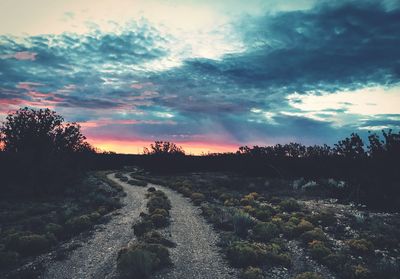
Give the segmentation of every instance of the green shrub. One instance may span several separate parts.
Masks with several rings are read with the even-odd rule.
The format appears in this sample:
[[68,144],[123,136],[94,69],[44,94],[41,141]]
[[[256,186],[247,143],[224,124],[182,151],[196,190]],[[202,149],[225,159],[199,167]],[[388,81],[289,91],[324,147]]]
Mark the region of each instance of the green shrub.
[[153,228],[153,224],[151,221],[147,220],[143,220],[143,221],[137,223],[132,226],[134,230],[134,234],[137,236],[142,236],[146,233],[152,230]]
[[163,245],[167,247],[175,247],[176,245],[175,243],[165,238],[158,232],[153,230],[149,232],[144,235],[144,240],[146,243],[159,244]]
[[330,210],[323,209],[318,213],[317,214],[312,216],[311,219],[311,220],[314,224],[318,224],[324,226],[334,226],[336,223],[336,218],[334,212]]
[[154,254],[147,250],[139,248],[126,248],[119,251],[117,262],[117,268],[122,278],[137,278],[139,279],[144,278],[148,278],[157,265],[157,259]]
[[311,242],[310,241],[309,245],[311,256],[320,262],[324,261],[323,260],[323,258],[327,257],[330,253],[331,255],[331,250],[325,246],[326,245],[322,242],[323,241],[315,240]]
[[310,231],[314,229],[314,227],[311,222],[304,220],[306,219],[301,219],[301,220],[296,227],[296,231],[300,234],[306,232],[306,231]]
[[291,238],[295,237],[297,235],[297,231],[296,228],[297,228],[296,224],[293,223],[289,221],[281,225],[281,229],[284,236],[290,239]]
[[118,254],[117,261],[117,267],[120,274],[123,278],[148,278],[151,274],[154,271],[164,267],[170,265],[171,263],[169,252],[167,248],[162,245],[156,244],[148,244],[134,243],[134,244],[120,250]]
[[151,221],[157,229],[158,228],[159,228],[167,226],[169,224],[169,220],[167,216],[160,214],[152,214],[150,217]]
[[353,252],[361,254],[369,254],[373,253],[374,249],[373,243],[365,239],[351,239],[346,242],[347,244]]
[[170,215],[169,214],[167,210],[161,208],[157,208],[151,213],[154,214],[158,214],[162,215],[166,217]]
[[35,234],[31,234],[29,235],[24,235],[17,238],[15,244],[15,250],[19,253],[24,256],[28,256],[35,255],[42,253],[46,251],[51,247],[51,242],[53,242],[46,237],[47,236]]
[[293,198],[289,198],[289,199],[284,200],[279,203],[280,207],[285,211],[288,212],[299,211],[301,208],[300,204],[294,199]]
[[301,235],[301,239],[306,243],[307,243],[313,240],[326,241],[327,239],[327,238],[324,232],[319,228],[314,228],[313,230],[309,231],[306,232]]
[[312,272],[306,272],[302,273],[296,276],[294,279],[323,279],[323,278],[320,274]]
[[366,267],[361,265],[357,265],[352,268],[353,274],[352,274],[354,279],[366,279],[371,278],[371,271]]
[[243,237],[247,236],[248,232],[249,229],[253,227],[254,223],[254,221],[250,215],[240,210],[233,215],[232,223],[233,221],[233,226],[235,233],[239,236]]
[[259,268],[250,266],[243,270],[243,271],[241,275],[241,279],[262,279],[263,277],[262,270]]
[[339,253],[332,253],[323,258],[323,263],[331,269],[338,272],[342,270],[343,270],[345,265],[348,260],[345,254]]
[[235,267],[241,267],[256,266],[260,264],[265,260],[266,252],[261,246],[253,243],[245,242],[233,242],[227,249],[227,257],[231,264]]
[[190,197],[191,199],[195,205],[200,205],[205,199],[205,198],[204,194],[200,193],[195,193],[197,192],[193,193],[192,193]]
[[267,242],[273,238],[277,237],[280,231],[279,230],[278,226],[270,222],[263,222],[256,224],[253,229],[253,238],[259,241]]
[[72,219],[67,220],[67,221],[65,224],[69,231],[75,233],[81,232],[90,228],[93,224],[91,218],[87,215],[81,215],[81,216],[70,218]]

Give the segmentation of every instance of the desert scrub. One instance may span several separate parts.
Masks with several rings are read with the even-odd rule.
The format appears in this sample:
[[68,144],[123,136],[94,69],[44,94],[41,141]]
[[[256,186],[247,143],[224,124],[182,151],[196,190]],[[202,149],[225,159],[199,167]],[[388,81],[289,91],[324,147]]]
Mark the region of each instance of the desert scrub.
[[57,242],[54,238],[54,235],[24,234],[19,234],[17,233],[12,235],[8,238],[6,243],[6,247],[13,251],[17,252],[23,256],[27,256],[36,255],[44,252],[50,249],[51,246]]
[[133,179],[131,179],[126,182],[129,184],[135,186],[139,186],[143,187],[147,186],[147,182],[145,181]]
[[284,200],[279,203],[279,205],[283,211],[290,212],[299,211],[301,208],[300,204],[294,199],[293,198],[289,198],[289,199]]
[[162,236],[158,231],[152,230],[144,235],[143,238],[143,239],[146,243],[159,244],[166,246],[171,248],[176,246],[176,244]]
[[167,196],[166,196],[164,192],[157,190],[153,192],[148,192],[147,196],[149,197],[149,200],[147,204],[150,214],[151,213],[156,209],[163,209],[167,210],[167,211],[171,209],[171,205],[169,200]]
[[205,199],[205,198],[204,194],[195,192],[193,193],[192,193],[190,197],[192,201],[195,205],[200,205]]
[[80,215],[82,216],[74,217],[66,221],[65,225],[69,232],[74,233],[78,233],[88,229],[92,227],[93,225],[92,219],[87,215]]
[[267,242],[273,238],[277,237],[278,236],[280,231],[278,226],[271,222],[263,222],[256,224],[253,229],[253,238],[258,241]]
[[324,279],[320,274],[312,272],[306,272],[299,274],[295,277],[293,278],[296,279]]
[[240,210],[238,210],[233,216],[233,227],[236,234],[241,237],[246,237],[248,233],[248,230],[252,228],[253,227],[255,222],[254,221],[250,215]]
[[306,232],[301,235],[301,239],[306,243],[307,243],[314,240],[325,241],[327,240],[327,237],[323,231],[319,228],[314,228],[313,230],[309,231]]
[[244,241],[238,241],[232,243],[227,249],[226,254],[229,261],[234,267],[240,267],[257,266],[263,263],[266,255],[266,251],[261,245]]
[[314,240],[308,244],[309,250],[310,248],[310,253],[314,259],[315,258],[318,262],[322,262],[324,258],[331,254],[331,250],[327,247],[325,245],[322,241],[316,240]]
[[353,239],[346,241],[346,243],[352,252],[359,254],[369,254],[373,253],[374,249],[373,243],[365,239]]
[[262,271],[260,268],[249,266],[251,267],[247,267],[241,274],[240,278],[243,279],[260,279],[264,278],[263,275]]
[[120,250],[118,254],[117,261],[117,268],[119,273],[122,278],[147,278],[155,271],[167,266],[171,265],[170,255],[168,250],[165,246],[158,244],[153,244],[135,243]]
[[[296,228],[296,232],[299,234],[301,234],[307,231],[310,231],[314,229],[314,227],[312,223],[304,219],[300,219],[302,220],[297,224]],[[292,216],[291,220],[293,218]]]
[[203,216],[205,216],[207,220],[213,224],[215,228],[225,231],[229,231],[233,230],[233,210],[223,207],[207,204],[201,207],[202,212]]

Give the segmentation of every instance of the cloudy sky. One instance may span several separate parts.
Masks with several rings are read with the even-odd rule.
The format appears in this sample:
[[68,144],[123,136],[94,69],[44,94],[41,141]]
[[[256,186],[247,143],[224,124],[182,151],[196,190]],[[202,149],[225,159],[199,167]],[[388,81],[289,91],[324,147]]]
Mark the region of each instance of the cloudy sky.
[[400,129],[400,2],[395,0],[377,1],[243,0],[57,0],[0,0],[0,121],[9,112],[24,106],[53,109],[70,121],[80,122],[90,142],[102,149],[136,154],[154,140],[172,140],[193,153],[235,150],[239,145],[266,145],[293,141],[309,144],[333,143],[352,132],[364,134],[369,130]]

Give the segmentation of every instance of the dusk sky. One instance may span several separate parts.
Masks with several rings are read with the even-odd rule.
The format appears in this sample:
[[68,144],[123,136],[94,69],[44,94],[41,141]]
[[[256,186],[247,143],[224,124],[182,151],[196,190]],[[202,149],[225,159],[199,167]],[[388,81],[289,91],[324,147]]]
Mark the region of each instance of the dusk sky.
[[0,122],[10,112],[21,107],[50,108],[62,115],[66,120],[79,122],[89,142],[100,149],[128,153],[141,153],[144,147],[155,140],[173,141],[190,153],[233,151],[240,145],[267,145],[294,141],[306,144],[332,144],[353,132],[362,134],[387,128],[400,129],[400,0],[367,1],[253,0],[139,0],[34,0],[0,0]]

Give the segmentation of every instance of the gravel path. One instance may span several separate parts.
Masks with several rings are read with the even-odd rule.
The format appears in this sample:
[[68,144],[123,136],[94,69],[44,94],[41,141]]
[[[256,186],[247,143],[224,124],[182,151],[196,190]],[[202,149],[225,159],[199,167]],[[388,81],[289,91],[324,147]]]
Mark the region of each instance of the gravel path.
[[115,278],[116,272],[116,259],[118,250],[135,238],[133,232],[132,225],[139,217],[140,212],[145,211],[146,207],[146,200],[143,198],[147,188],[132,186],[117,179],[113,174],[109,174],[107,177],[123,186],[124,190],[128,195],[122,199],[124,206],[113,214],[112,219],[105,224],[99,225],[91,238],[86,242],[81,244],[82,246],[73,251],[66,260],[51,263],[47,268],[42,278],[49,279],[60,279],[111,278]]
[[[132,224],[139,220],[139,213],[146,210],[146,201],[144,197],[147,187],[136,187],[120,181],[112,174],[106,176],[122,186],[127,194],[122,201],[124,206],[112,214],[111,220],[105,224],[98,225],[91,238],[85,242],[79,243],[80,247],[72,251],[66,260],[58,261],[52,261],[46,265],[44,275],[40,278],[49,279],[96,279],[100,278],[113,279],[117,278],[116,269],[116,259],[119,249],[137,238],[133,234]],[[153,277],[157,279],[227,279],[238,278],[237,271],[229,267],[217,249],[218,236],[200,214],[200,210],[192,205],[188,199],[169,189],[158,185],[150,185],[165,192],[171,201],[172,207],[170,213],[172,223],[163,232],[178,245],[170,249],[172,261],[175,265],[168,269],[164,269]]]
[[229,267],[218,250],[216,245],[219,239],[217,234],[200,214],[200,209],[191,205],[188,199],[182,196],[174,191],[164,187],[156,185],[150,185],[165,192],[171,201],[172,208],[170,212],[172,222],[165,232],[177,244],[176,248],[170,249],[172,261],[174,263],[174,267],[170,269],[162,271],[154,276],[157,279],[226,279],[238,278],[237,271]]

